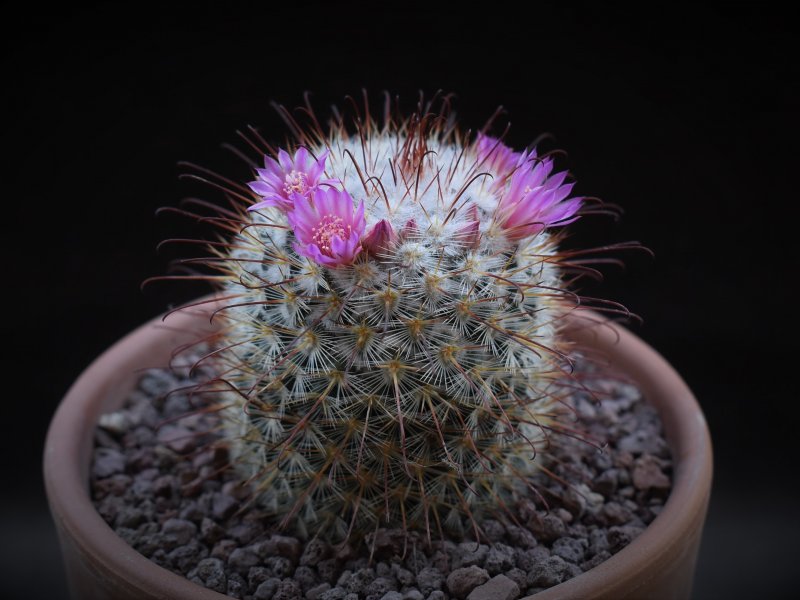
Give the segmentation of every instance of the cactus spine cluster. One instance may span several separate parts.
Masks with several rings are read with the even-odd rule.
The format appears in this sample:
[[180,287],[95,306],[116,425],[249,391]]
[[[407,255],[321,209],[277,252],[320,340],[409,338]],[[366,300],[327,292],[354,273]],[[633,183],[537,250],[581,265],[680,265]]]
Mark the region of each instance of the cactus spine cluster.
[[298,133],[294,154],[273,152],[255,182],[231,195],[236,208],[223,218],[234,236],[213,246],[217,268],[222,271],[225,327],[215,357],[221,377],[237,392],[228,394],[227,431],[237,461],[253,485],[258,502],[284,525],[302,534],[320,533],[334,540],[388,526],[429,533],[477,528],[482,514],[505,511],[518,497],[533,495],[529,478],[540,467],[551,433],[559,430],[559,396],[554,383],[565,367],[558,325],[568,305],[559,270],[558,227],[576,218],[581,199],[570,199],[564,173],[551,174],[552,161],[530,152],[515,152],[493,137],[462,135],[451,120],[423,109],[404,121],[359,121],[351,132],[340,120],[324,133],[318,125]]

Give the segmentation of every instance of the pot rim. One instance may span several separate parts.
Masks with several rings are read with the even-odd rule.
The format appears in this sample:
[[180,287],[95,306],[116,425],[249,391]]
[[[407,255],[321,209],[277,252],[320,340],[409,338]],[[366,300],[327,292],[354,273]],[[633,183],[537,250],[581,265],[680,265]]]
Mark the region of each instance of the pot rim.
[[[227,596],[203,587],[154,563],[136,551],[114,532],[95,509],[89,495],[88,474],[94,427],[107,402],[133,386],[142,369],[131,370],[131,348],[154,346],[157,338],[174,337],[170,351],[190,336],[196,337],[199,315],[208,315],[207,309],[195,308],[172,313],[166,321],[160,316],[136,329],[120,340],[93,362],[73,384],[56,411],[47,434],[44,455],[44,480],[51,511],[61,536],[69,536],[83,556],[93,556],[97,564],[88,565],[92,570],[115,574],[131,591],[146,591],[156,597],[170,598],[189,593],[198,600],[223,600]],[[567,581],[521,600],[554,600],[558,598],[614,597],[616,590],[629,590],[643,584],[642,575],[654,564],[662,564],[679,550],[684,533],[702,524],[710,493],[712,470],[712,447],[706,421],[696,400],[684,381],[662,356],[631,332],[588,310],[580,309],[568,314],[567,336],[579,344],[601,348],[612,366],[635,380],[647,399],[658,407],[673,457],[673,488],[661,512],[640,535],[624,548],[599,565]],[[155,368],[164,366],[163,357],[148,353],[148,361]]]

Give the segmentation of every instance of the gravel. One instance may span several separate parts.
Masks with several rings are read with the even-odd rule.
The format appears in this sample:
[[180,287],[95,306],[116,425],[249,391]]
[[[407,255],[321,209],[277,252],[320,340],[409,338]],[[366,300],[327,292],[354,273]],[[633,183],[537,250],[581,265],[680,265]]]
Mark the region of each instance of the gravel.
[[484,535],[478,544],[475,540],[444,539],[428,545],[422,536],[405,539],[401,530],[379,529],[365,537],[363,545],[331,545],[320,539],[305,540],[277,530],[260,508],[242,503],[245,492],[232,469],[224,469],[229,457],[212,432],[219,421],[214,412],[197,411],[189,395],[170,392],[191,382],[175,372],[152,371],[144,375],[122,410],[103,416],[97,431],[91,473],[92,497],[99,513],[127,543],[154,562],[201,585],[234,598],[256,600],[514,600],[558,584],[602,563],[637,537],[659,512],[670,492],[672,460],[657,415],[633,386],[610,379],[591,378],[592,389],[601,390],[602,403],[579,391],[571,399],[582,428],[592,436],[594,445],[563,436],[554,440],[554,478],[541,475],[536,484],[548,507],[537,498],[522,499],[515,508],[517,523],[486,519],[481,524]]

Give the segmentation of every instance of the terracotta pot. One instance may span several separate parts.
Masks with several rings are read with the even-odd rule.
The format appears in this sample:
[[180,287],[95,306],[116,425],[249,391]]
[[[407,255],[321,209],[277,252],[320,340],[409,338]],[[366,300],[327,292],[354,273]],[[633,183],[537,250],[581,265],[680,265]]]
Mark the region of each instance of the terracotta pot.
[[[89,471],[94,427],[100,414],[118,409],[144,368],[165,366],[175,346],[197,337],[198,328],[209,329],[209,319],[198,311],[174,313],[164,322],[159,318],[135,330],[96,360],[78,379],[59,406],[48,432],[44,457],[44,476],[50,507],[59,534],[72,598],[122,600],[169,599],[218,600],[226,598],[150,562],[118,537],[96,511],[89,497]],[[674,488],[659,517],[630,545],[594,569],[534,596],[536,600],[604,598],[610,599],[637,598],[677,599],[690,597],[694,568],[711,488],[712,458],[710,440],[704,417],[688,387],[662,357],[634,335],[619,326],[608,324],[587,328],[585,319],[573,318],[570,336],[581,344],[607,355],[612,365],[636,381],[662,417],[674,460]]]

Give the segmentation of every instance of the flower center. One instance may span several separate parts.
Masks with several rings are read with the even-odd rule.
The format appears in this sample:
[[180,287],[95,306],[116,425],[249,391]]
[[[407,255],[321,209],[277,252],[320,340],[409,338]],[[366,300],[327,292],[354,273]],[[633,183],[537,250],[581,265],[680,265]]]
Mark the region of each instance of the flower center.
[[306,172],[293,170],[285,176],[285,181],[284,190],[286,194],[297,193],[302,195],[306,195],[309,189]]
[[311,227],[312,235],[312,240],[320,249],[325,254],[330,255],[331,249],[331,239],[336,236],[343,240],[347,239],[352,229],[351,225],[345,225],[344,221],[341,217],[327,214],[319,222],[316,227]]

